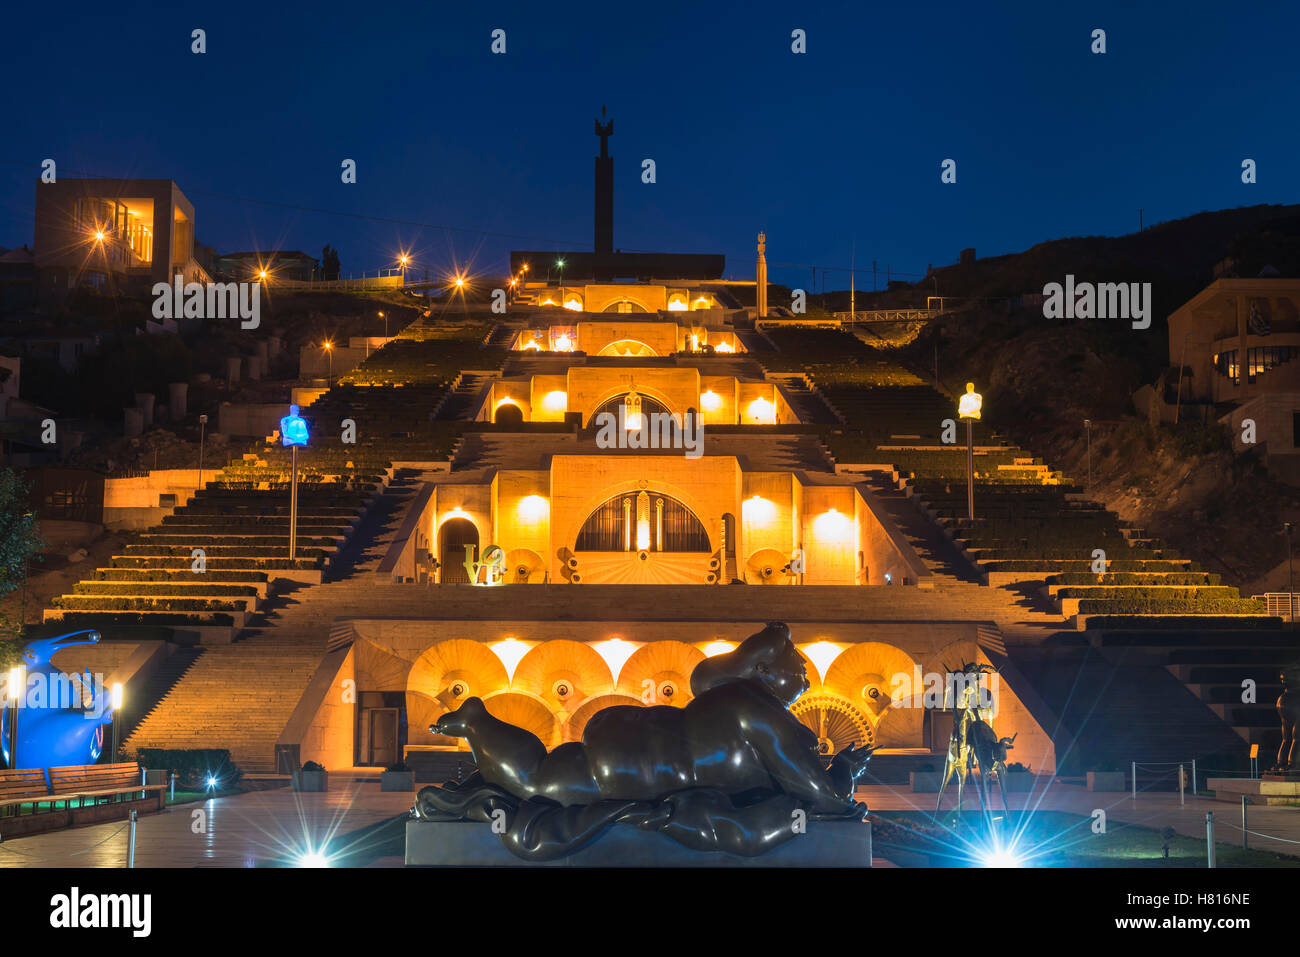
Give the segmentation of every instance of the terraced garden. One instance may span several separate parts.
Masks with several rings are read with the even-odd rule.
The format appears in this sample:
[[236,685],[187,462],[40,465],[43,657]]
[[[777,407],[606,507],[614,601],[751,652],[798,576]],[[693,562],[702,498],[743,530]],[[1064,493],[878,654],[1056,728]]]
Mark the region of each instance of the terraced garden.
[[463,427],[458,422],[434,422],[433,415],[462,368],[501,361],[481,348],[487,325],[441,327],[416,323],[302,411],[312,437],[309,447],[299,450],[299,508],[295,559],[288,558],[291,453],[274,437],[261,448],[229,463],[187,503],[154,527],[135,536],[109,564],[53,601],[44,618],[78,627],[125,625],[201,626],[240,629],[258,611],[279,579],[319,584],[330,563],[360,523],[371,500],[391,479],[394,461],[447,459]]
[[804,371],[810,385],[843,420],[842,426],[825,428],[821,437],[838,464],[891,464],[900,485],[938,522],[991,585],[1037,582],[1065,615],[1074,615],[1079,627],[1183,627],[1195,615],[1197,627],[1277,627],[1281,620],[1267,616],[1263,604],[1247,598],[1139,529],[1130,528],[1096,502],[1088,501],[1067,477],[1025,451],[1004,442],[984,421],[975,424],[975,520],[967,518],[967,461],[964,428],[959,422],[953,445],[943,443],[945,420],[956,420],[955,402],[853,335],[838,329],[782,329],[766,333],[781,351],[778,357],[762,357],[768,371]]

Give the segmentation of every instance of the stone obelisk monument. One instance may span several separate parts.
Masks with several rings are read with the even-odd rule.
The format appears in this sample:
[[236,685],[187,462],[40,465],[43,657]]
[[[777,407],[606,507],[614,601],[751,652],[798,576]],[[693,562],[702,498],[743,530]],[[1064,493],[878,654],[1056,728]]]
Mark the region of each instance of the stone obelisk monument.
[[765,257],[766,239],[764,232],[759,232],[758,237],[756,272],[756,296],[757,316],[764,319],[767,315],[767,266]]
[[[600,138],[600,154],[595,161],[594,248],[597,260],[613,252],[613,160],[608,151],[608,139],[613,133],[613,122],[610,118],[606,124],[597,119],[595,126],[596,135]],[[606,114],[606,108],[602,105],[602,119]]]

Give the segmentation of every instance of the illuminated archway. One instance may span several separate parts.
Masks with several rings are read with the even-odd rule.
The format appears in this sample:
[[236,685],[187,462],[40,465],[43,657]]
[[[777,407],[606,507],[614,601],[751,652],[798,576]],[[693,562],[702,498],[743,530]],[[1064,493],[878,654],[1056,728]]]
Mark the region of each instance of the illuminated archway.
[[625,492],[610,498],[593,511],[581,527],[574,551],[614,552],[619,551],[706,552],[710,550],[709,538],[704,526],[688,506],[672,496],[657,491],[643,489]]
[[626,357],[655,357],[659,354],[645,343],[634,339],[626,338],[611,342],[601,349],[598,355],[603,356]]
[[[603,413],[611,414],[617,418],[620,406],[627,402],[628,392],[605,400],[597,407],[592,416],[592,420]],[[638,391],[637,393],[641,404],[640,408],[643,415],[650,415],[656,413],[669,413],[669,408],[661,401]]]
[[438,531],[438,553],[440,565],[440,582],[468,584],[470,580],[468,573],[464,566],[466,546],[472,546],[472,553],[476,558],[479,544],[479,533],[473,522],[463,517],[455,517],[443,520]]
[[495,424],[511,426],[520,426],[524,421],[523,410],[511,400],[504,400],[499,403],[494,411],[493,420]]
[[620,299],[608,305],[601,311],[607,313],[647,313],[650,311],[644,305],[629,299]]

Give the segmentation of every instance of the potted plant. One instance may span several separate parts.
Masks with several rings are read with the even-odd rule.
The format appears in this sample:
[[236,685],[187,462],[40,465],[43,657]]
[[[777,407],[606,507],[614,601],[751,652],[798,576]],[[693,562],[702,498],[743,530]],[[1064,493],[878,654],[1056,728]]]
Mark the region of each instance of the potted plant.
[[936,771],[933,764],[927,763],[922,765],[916,770],[908,773],[912,793],[937,793],[942,775],[942,771]]
[[292,790],[302,792],[323,792],[328,791],[328,773],[324,767],[315,761],[307,761],[292,775]]
[[414,772],[403,760],[399,761],[386,767],[380,776],[381,792],[409,792],[414,790]]
[[1006,766],[1005,779],[1005,784],[1007,792],[1028,792],[1033,790],[1034,782],[1034,776],[1030,767],[1018,762],[1014,762]]
[[1087,787],[1089,791],[1112,792],[1121,792],[1125,790],[1125,774],[1113,762],[1104,762],[1086,773]]

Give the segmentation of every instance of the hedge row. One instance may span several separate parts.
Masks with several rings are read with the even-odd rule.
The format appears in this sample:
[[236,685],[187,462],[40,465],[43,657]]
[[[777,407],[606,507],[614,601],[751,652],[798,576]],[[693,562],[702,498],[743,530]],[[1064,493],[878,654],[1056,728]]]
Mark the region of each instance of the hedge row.
[[[203,545],[207,559],[245,557],[251,560],[258,559],[271,559],[284,555],[286,548],[282,546],[235,546]],[[156,544],[127,545],[126,550],[129,556],[149,556],[191,559],[193,547]],[[322,557],[328,554],[328,550],[316,547],[304,547],[300,540],[298,551],[302,557]]]
[[[1062,560],[1041,558],[1037,560],[1015,559],[987,559],[980,557],[979,564],[983,570],[991,572],[1030,572],[1051,571],[1057,573],[1074,573],[1078,574],[1091,571],[1092,559],[1075,558]],[[1116,572],[1155,572],[1169,570],[1181,570],[1177,564],[1147,559],[1111,559],[1107,561],[1108,574]]]
[[138,596],[182,596],[188,593],[207,596],[257,596],[258,590],[255,586],[235,584],[209,584],[202,581],[192,581],[172,583],[139,583],[104,581],[81,581],[74,586],[75,593],[89,595]]
[[[218,570],[245,569],[254,570],[311,570],[321,568],[319,557],[301,557],[291,560],[287,558],[214,557],[210,553],[206,560],[206,573]],[[182,570],[191,568],[193,560],[187,552],[183,557],[114,556],[110,561],[110,566],[115,569],[158,570]]]
[[200,576],[189,570],[113,568],[99,568],[94,574],[94,581],[107,582],[115,581],[124,582],[164,582],[191,583],[196,581],[225,582],[267,582],[268,576],[265,572],[247,571],[208,570]]
[[[178,614],[152,614],[148,615],[132,614],[128,612],[118,613],[95,612],[78,610],[70,610],[63,615],[62,621],[68,623],[81,623],[97,627],[115,626],[119,627],[146,628],[158,626],[183,625],[195,625],[196,621],[194,615]],[[234,619],[230,614],[217,613],[204,616],[200,623],[205,625],[232,626]]]
[[52,606],[56,608],[79,611],[122,610],[179,612],[184,611],[245,611],[244,603],[216,599],[152,598],[98,598],[67,595],[53,598]]
[[1233,614],[1262,615],[1267,613],[1264,604],[1250,599],[1230,598],[1161,599],[1127,598],[1117,597],[1108,599],[1082,599],[1079,603],[1079,614]]
[[1214,599],[1240,599],[1238,588],[1218,585],[1213,586],[1187,587],[1175,585],[1164,587],[1151,587],[1149,583],[1143,585],[1121,586],[1070,586],[1061,588],[1056,595],[1061,598],[1096,599],[1144,599],[1162,602],[1179,599],[1209,600]]
[[1089,586],[1150,585],[1197,585],[1212,586],[1221,584],[1221,575],[1213,573],[1199,572],[1173,572],[1165,574],[1130,572],[1108,573],[1104,576],[1095,574],[1070,572],[1048,576],[1045,582],[1050,585],[1072,586],[1076,585]]

